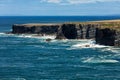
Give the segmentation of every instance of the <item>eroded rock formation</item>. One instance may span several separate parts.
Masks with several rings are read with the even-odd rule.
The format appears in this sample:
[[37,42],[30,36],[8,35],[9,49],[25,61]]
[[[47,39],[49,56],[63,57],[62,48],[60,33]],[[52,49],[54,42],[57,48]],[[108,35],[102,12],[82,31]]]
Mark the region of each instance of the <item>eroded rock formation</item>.
[[[25,33],[30,34],[41,34],[52,35],[56,35],[56,39],[95,39],[97,44],[112,46],[120,46],[120,31],[118,31],[114,29],[109,28],[109,26],[107,25],[112,25],[108,23],[107,24],[99,23],[94,23],[96,24],[90,23],[65,23],[63,24],[27,24],[17,25],[13,25],[13,29],[12,33],[17,34],[24,34],[22,33],[27,34]],[[100,27],[103,26],[105,26],[106,27],[106,24],[108,27],[106,28]],[[119,30],[119,27],[118,28]]]
[[112,46],[114,46],[115,42],[116,31],[114,30],[108,29],[110,28],[101,29],[97,28],[96,31],[96,37],[95,37],[97,45],[98,44],[102,44]]
[[55,25],[49,24],[27,24],[23,25],[13,25],[12,30],[13,28],[12,33],[17,34],[23,34],[21,33],[26,34],[56,34],[58,30],[58,28],[60,25],[53,24]]
[[68,39],[90,39],[95,38],[95,33],[96,27],[99,25],[85,24],[63,24],[59,29],[57,35],[57,39],[65,38]]

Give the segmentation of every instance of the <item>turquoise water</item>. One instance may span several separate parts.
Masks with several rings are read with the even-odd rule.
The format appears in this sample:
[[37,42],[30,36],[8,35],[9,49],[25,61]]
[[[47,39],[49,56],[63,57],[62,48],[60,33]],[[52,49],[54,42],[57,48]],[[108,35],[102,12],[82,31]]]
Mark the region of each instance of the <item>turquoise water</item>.
[[[29,20],[24,18],[24,22],[23,19],[19,22],[19,18],[14,19],[9,17],[8,18],[4,17],[3,19],[1,18],[0,20],[6,20],[6,22],[0,24],[0,32],[1,30],[0,37],[0,80],[120,80],[120,48],[113,47],[94,44],[94,40],[54,40],[54,39],[50,42],[45,42],[45,38],[49,37],[53,38],[55,37],[53,36],[49,36],[39,37],[31,35],[19,35],[7,34],[3,33],[11,30],[11,26],[13,22],[17,23],[17,22],[21,23],[32,22],[41,20],[42,21],[40,18],[36,20],[37,19]],[[90,45],[90,47],[85,47],[86,43]],[[53,22],[55,22],[54,19]],[[46,23],[48,23],[47,20]]]

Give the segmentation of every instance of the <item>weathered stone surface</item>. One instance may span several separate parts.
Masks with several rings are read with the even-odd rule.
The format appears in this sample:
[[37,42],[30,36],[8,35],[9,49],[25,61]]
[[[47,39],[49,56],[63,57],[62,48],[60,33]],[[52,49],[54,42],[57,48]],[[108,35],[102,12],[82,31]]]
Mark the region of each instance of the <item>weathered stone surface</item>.
[[96,31],[96,35],[95,40],[96,38],[96,43],[99,44],[104,45],[102,44],[110,46],[114,46],[115,45],[114,41],[115,43],[115,38],[116,34],[115,30],[112,30],[108,28],[102,29],[98,29],[97,27]]
[[117,30],[113,30],[109,28],[101,29],[97,28],[96,31],[96,35],[95,39],[97,44],[105,45],[112,46],[117,46],[118,47],[119,46],[120,48],[120,32],[116,31]]
[[27,33],[32,34],[56,34],[58,30],[59,26],[60,25],[52,24],[53,25],[49,24],[51,25],[46,24],[48,25],[43,24],[37,25],[33,25],[27,24],[29,25],[13,25],[12,29],[13,29],[12,33],[17,34],[22,34],[23,32],[23,34]]
[[114,46],[118,46],[117,47],[119,46],[120,48],[120,32],[116,31],[115,39]]
[[95,39],[97,44],[112,46],[120,46],[120,33],[119,28],[120,28],[118,23],[117,21],[117,26],[115,26],[115,22],[113,26],[111,22],[110,21],[110,25],[109,22],[105,23],[102,22],[98,23],[99,22],[95,23],[90,23],[90,22],[88,23],[72,23],[56,24],[29,24],[17,25],[13,25],[13,29],[12,33],[17,34],[24,34],[22,33],[27,34],[25,33],[30,34],[39,34],[44,35],[42,34],[51,35],[56,35],[56,39]]
[[57,34],[57,39],[59,39],[63,38],[64,40],[64,38],[69,39],[76,39],[77,37],[77,32],[76,25],[74,24],[63,24],[60,28],[58,33]]
[[62,39],[60,38],[67,39],[90,39],[95,38],[95,32],[97,25],[93,25],[89,24],[85,25],[81,24],[63,24],[59,29],[57,35],[57,39]]

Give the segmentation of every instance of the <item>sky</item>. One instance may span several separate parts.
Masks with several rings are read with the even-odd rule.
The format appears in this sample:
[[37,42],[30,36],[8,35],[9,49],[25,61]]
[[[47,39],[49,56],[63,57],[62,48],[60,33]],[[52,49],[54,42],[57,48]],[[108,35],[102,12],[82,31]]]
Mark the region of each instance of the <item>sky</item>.
[[0,16],[91,16],[91,15],[93,16],[102,15],[100,16],[105,15],[120,15],[120,0],[0,0]]

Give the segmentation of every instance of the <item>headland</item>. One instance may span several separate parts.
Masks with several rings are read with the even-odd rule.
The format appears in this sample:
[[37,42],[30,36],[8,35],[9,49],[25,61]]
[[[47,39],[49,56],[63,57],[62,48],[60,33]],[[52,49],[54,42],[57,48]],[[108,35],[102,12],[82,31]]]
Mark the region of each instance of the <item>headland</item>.
[[37,23],[31,24],[14,24],[12,28],[12,33],[15,34],[34,34],[45,35],[43,34],[48,35],[56,35],[56,39],[95,39],[96,43],[102,45],[112,46],[116,46],[120,47],[120,20],[107,20],[103,21],[99,21],[83,22],[72,22],[60,23],[56,24],[58,23],[53,24],[49,23],[51,24],[41,24]]

